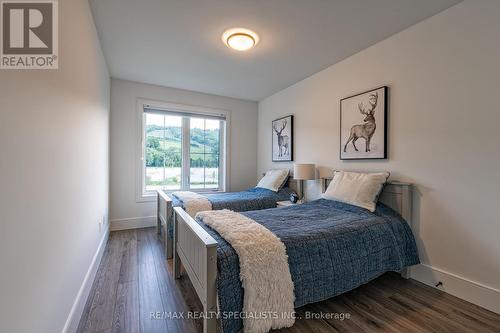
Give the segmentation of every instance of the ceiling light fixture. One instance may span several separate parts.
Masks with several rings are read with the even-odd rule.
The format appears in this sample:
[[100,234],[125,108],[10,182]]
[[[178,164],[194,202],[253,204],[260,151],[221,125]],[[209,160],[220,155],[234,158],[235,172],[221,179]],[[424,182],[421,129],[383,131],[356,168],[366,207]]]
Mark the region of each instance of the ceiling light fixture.
[[240,51],[246,51],[254,47],[258,43],[259,39],[258,35],[254,32],[248,29],[242,28],[233,28],[225,31],[222,36],[222,40],[226,46],[235,50]]

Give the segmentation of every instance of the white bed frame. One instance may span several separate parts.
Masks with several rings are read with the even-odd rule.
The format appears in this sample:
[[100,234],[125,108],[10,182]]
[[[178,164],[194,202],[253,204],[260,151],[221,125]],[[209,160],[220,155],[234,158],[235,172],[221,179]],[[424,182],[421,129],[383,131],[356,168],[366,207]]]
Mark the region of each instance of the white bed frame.
[[169,227],[173,221],[173,214],[172,199],[162,190],[157,190],[157,233],[161,238],[166,258],[168,259],[172,258],[173,254],[173,240],[169,237],[168,233]]
[[[157,190],[157,233],[161,238],[164,248],[166,258],[168,259],[172,258],[173,254],[173,239],[168,235],[168,231],[170,226],[173,222],[174,212],[172,204],[172,199],[162,190]],[[286,185],[298,193],[299,193],[299,189],[300,183],[296,180],[290,178]]]
[[[174,276],[177,280],[181,275],[181,262],[185,269],[194,288],[203,305],[205,314],[213,314],[217,309],[217,288],[216,284],[217,272],[217,241],[211,236],[192,218],[181,207],[175,207],[174,230]],[[409,183],[391,182],[384,187],[379,200],[393,209],[397,212],[411,225],[412,199],[412,188]],[[204,315],[203,333],[216,333],[216,316]],[[409,274],[409,267],[401,272],[403,278],[408,278]],[[323,179],[323,188],[325,189],[330,179]]]

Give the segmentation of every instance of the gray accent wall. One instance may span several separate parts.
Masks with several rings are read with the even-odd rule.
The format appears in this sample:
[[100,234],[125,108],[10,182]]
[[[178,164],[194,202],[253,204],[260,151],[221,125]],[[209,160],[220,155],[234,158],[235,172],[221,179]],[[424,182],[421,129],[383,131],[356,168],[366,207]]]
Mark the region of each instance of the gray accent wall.
[[[500,311],[500,254],[498,205],[500,201],[500,163],[498,127],[500,120],[499,100],[500,84],[500,19],[500,2],[491,0],[480,0],[463,2],[261,101],[259,105],[259,133],[258,174],[270,168],[293,164],[271,163],[271,120],[290,114],[294,115],[295,161],[344,170],[377,171],[390,171],[393,178],[415,183],[413,223],[423,265],[416,268],[413,277],[430,284],[442,279],[445,290],[496,311]],[[339,99],[383,85],[390,87],[389,134],[389,159],[385,161],[339,161]],[[306,182],[309,198],[319,197],[318,186],[313,182]],[[363,147],[362,138],[358,146]]]

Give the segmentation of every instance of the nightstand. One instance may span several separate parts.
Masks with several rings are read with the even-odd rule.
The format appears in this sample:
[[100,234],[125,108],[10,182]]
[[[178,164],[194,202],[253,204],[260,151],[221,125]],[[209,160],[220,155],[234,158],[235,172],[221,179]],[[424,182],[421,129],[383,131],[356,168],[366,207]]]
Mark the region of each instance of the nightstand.
[[296,203],[292,203],[291,201],[279,201],[278,200],[277,205],[278,209],[280,207],[284,207],[298,205],[304,203],[302,202],[304,201],[300,200]]

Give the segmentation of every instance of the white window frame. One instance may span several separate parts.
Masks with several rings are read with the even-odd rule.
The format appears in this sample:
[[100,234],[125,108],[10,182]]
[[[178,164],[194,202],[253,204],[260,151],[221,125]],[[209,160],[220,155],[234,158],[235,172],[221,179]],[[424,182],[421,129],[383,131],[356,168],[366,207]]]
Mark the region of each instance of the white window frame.
[[[144,191],[145,187],[145,165],[144,161],[145,155],[144,116],[144,108],[149,108],[179,113],[186,113],[191,115],[210,116],[225,116],[226,127],[221,129],[221,138],[220,145],[225,148],[220,153],[220,172],[224,175],[220,179],[222,183],[218,190],[202,189],[196,189],[190,190],[200,193],[224,192],[229,188],[230,174],[230,116],[231,112],[227,110],[217,109],[199,106],[180,104],[168,102],[138,98],[136,110],[137,128],[136,167],[136,202],[148,202],[156,200],[156,191]],[[182,165],[189,163],[190,153],[189,155],[190,144],[189,140],[183,140],[183,158]],[[182,172],[182,183],[185,184],[189,183],[189,174]],[[183,124],[183,136],[188,137],[190,129]]]

